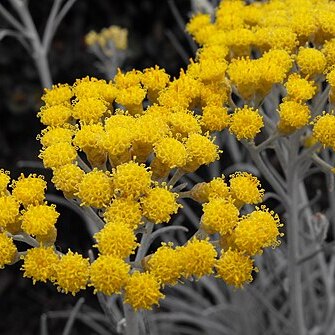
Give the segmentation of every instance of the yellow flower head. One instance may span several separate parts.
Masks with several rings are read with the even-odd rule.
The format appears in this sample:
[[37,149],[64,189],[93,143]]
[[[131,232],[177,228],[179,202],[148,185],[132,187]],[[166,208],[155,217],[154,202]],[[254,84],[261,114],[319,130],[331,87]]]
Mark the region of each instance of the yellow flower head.
[[289,76],[287,81],[284,85],[287,91],[288,99],[300,102],[303,102],[307,100],[312,99],[316,92],[316,87],[313,83],[313,82],[301,77],[298,73],[294,73]]
[[20,205],[16,198],[13,196],[1,196],[0,199],[0,227],[7,229],[7,227],[13,226],[16,222],[18,218],[19,214],[19,209]]
[[50,146],[41,151],[40,155],[38,157],[42,159],[43,163],[46,168],[58,168],[64,165],[73,163],[77,157],[77,153],[75,148],[70,143],[63,142],[57,143]]
[[43,130],[42,129],[41,135],[38,135],[37,138],[41,143],[44,147],[48,147],[54,144],[63,142],[71,144],[73,135],[74,134],[73,130],[69,128],[59,127],[48,127]]
[[134,69],[123,74],[119,68],[118,71],[114,78],[114,80],[115,84],[118,89],[126,89],[140,84],[143,75],[142,72]]
[[8,193],[7,192],[7,187],[10,181],[9,171],[5,171],[4,169],[0,169],[0,195]]
[[322,50],[321,50],[324,55],[326,59],[327,64],[327,68],[331,68],[334,64],[335,66],[335,38],[332,39],[327,41],[326,41],[324,45],[323,46]]
[[17,249],[13,241],[13,239],[7,236],[6,233],[0,233],[0,269],[3,269],[5,265],[11,264],[15,259],[17,255]]
[[300,48],[296,59],[297,64],[301,72],[304,76],[308,76],[307,75],[311,77],[320,74],[322,74],[326,66],[326,59],[322,52],[314,48]]
[[151,255],[150,256],[145,266],[147,270],[157,278],[163,284],[176,285],[178,280],[181,276],[182,272],[182,263],[179,256],[179,249],[172,248],[172,244],[167,244],[163,243],[161,247],[158,248],[156,252]]
[[55,265],[58,263],[59,259],[58,255],[54,252],[54,247],[47,247],[39,246],[41,247],[32,248],[27,251],[26,255],[21,257],[24,261],[21,268],[24,272],[23,277],[32,278],[34,285],[38,281],[46,282],[48,280],[53,280],[56,274],[55,271]]
[[55,205],[50,205],[44,204],[42,205],[32,206],[28,206],[28,208],[22,212],[22,229],[27,233],[34,236],[39,235],[44,235],[48,233],[55,225],[60,214],[55,210]]
[[108,152],[109,155],[114,156],[120,155],[126,152],[130,149],[133,139],[133,135],[128,129],[121,127],[115,127],[107,133],[105,137],[104,136],[103,145],[104,149]]
[[119,110],[115,110],[117,114],[115,114],[105,119],[105,129],[107,133],[113,132],[114,129],[119,127],[127,129],[133,129],[134,126],[136,121],[136,118],[130,115],[122,113],[123,112]]
[[127,88],[119,89],[118,92],[116,99],[116,102],[124,106],[128,111],[131,115],[142,114],[143,110],[143,106],[142,105],[143,101],[145,98],[147,93],[146,89],[142,88],[141,85],[135,85]]
[[58,287],[56,288],[60,291],[64,293],[71,293],[73,296],[77,293],[82,289],[85,289],[89,278],[89,269],[90,267],[89,260],[81,255],[75,252],[75,253],[69,250],[64,256],[62,256],[55,266],[55,283]]
[[193,133],[194,134],[190,134],[185,143],[186,148],[188,155],[188,161],[184,169],[187,171],[195,171],[199,166],[204,164],[208,165],[214,161],[219,159],[219,147],[213,143],[214,140],[207,136],[202,135]]
[[238,249],[251,255],[262,254],[262,249],[270,246],[275,247],[281,243],[276,239],[281,235],[278,228],[282,226],[280,223],[278,215],[271,212],[264,207],[262,207],[243,217],[238,224],[234,231],[234,242]]
[[240,289],[246,283],[251,282],[253,278],[251,274],[253,270],[257,271],[256,270],[253,265],[253,260],[249,256],[245,255],[241,252],[234,250],[229,249],[225,252],[223,252],[219,260],[217,260],[215,266],[218,277],[224,280],[226,284],[234,286]]
[[211,25],[211,18],[209,14],[197,14],[193,16],[187,24],[186,27],[187,32],[194,36],[196,36],[197,32],[207,26]]
[[158,223],[169,222],[172,214],[177,213],[178,209],[182,207],[176,200],[179,194],[173,193],[166,188],[162,187],[154,187],[148,191],[148,192],[145,196],[141,198],[141,203],[144,217],[145,216],[151,221],[158,224]]
[[331,114],[327,114],[325,113],[321,116],[317,117],[314,121],[313,131],[313,135],[317,141],[318,141],[325,146],[331,147],[331,148],[335,149],[335,115]]
[[44,89],[44,93],[42,97],[41,98],[45,103],[46,105],[51,106],[60,105],[66,103],[70,103],[70,99],[72,98],[73,94],[70,86],[66,84],[60,84],[56,85],[53,85],[51,89]]
[[68,164],[53,170],[53,174],[52,181],[56,188],[57,189],[62,191],[68,195],[72,195],[78,191],[78,187],[83,178],[85,174],[81,168],[75,164]]
[[38,176],[34,174],[30,174],[27,178],[22,173],[17,181],[13,181],[11,185],[13,189],[12,194],[16,199],[26,207],[29,205],[34,205],[42,203],[45,197],[45,191],[47,187],[47,183],[43,178],[43,176]]
[[209,233],[214,233],[218,232],[220,235],[224,235],[230,232],[237,225],[238,221],[239,211],[235,205],[231,201],[221,198],[211,199],[211,200],[203,205],[203,209],[204,213],[202,219],[202,224],[205,230]]
[[78,191],[75,195],[79,198],[84,206],[90,206],[98,208],[102,208],[107,206],[111,202],[113,193],[112,181],[109,175],[103,171],[94,168],[92,171],[84,175],[81,181],[78,186]]
[[71,105],[56,105],[54,106],[43,106],[40,111],[37,115],[40,119],[41,123],[47,126],[51,126],[56,127],[62,126],[67,123],[70,119],[72,115],[72,110]]
[[107,223],[112,222],[121,222],[127,225],[132,229],[136,229],[138,225],[141,225],[142,214],[139,203],[132,198],[115,198],[112,202],[106,209],[104,213],[104,218]]
[[111,255],[101,255],[91,264],[90,271],[90,278],[91,284],[88,285],[94,287],[94,293],[101,292],[106,295],[111,295],[115,293],[120,293],[122,289],[126,283],[129,276],[130,265],[123,261],[123,260]]
[[176,136],[186,137],[190,134],[196,133],[200,133],[201,131],[201,127],[198,118],[196,117],[190,112],[186,110],[179,110],[175,112],[170,114],[168,118],[168,122],[173,135]]
[[200,240],[196,238],[192,238],[185,246],[179,248],[180,258],[181,262],[183,266],[183,276],[187,278],[191,276],[195,276],[199,278],[206,275],[210,275],[213,271],[213,268],[217,254],[215,249],[213,245],[207,240]]
[[237,206],[242,206],[245,204],[256,204],[262,202],[264,194],[264,189],[261,188],[261,184],[257,177],[254,176],[249,173],[245,172],[237,172],[231,176],[229,181],[230,185],[230,192],[231,196],[235,199]]
[[181,167],[185,165],[187,157],[187,152],[185,147],[183,143],[182,143],[176,139],[168,137],[166,137],[161,140],[155,144],[154,148],[154,152],[156,157],[161,163],[165,165],[170,169],[177,167]]
[[74,118],[86,123],[94,122],[94,123],[98,122],[101,118],[107,111],[107,104],[104,100],[96,98],[88,97],[90,98],[81,98],[80,100],[76,100],[74,105],[72,114]]
[[229,118],[228,111],[226,107],[217,106],[213,105],[207,105],[207,106],[203,108],[202,112],[201,123],[205,131],[221,131],[229,125]]
[[113,171],[113,183],[115,191],[119,192],[121,196],[126,197],[132,196],[136,198],[142,195],[147,193],[151,184],[151,172],[144,166],[131,161],[120,165]]
[[256,110],[251,107],[245,106],[242,108],[237,108],[231,116],[230,121],[229,131],[235,135],[239,140],[243,139],[248,140],[253,140],[257,134],[261,131],[261,129],[264,125],[262,116],[259,113],[257,109]]
[[163,293],[160,292],[160,284],[156,277],[152,274],[147,272],[141,273],[136,270],[129,278],[125,287],[125,303],[130,304],[135,311],[140,309],[144,309],[151,310],[154,304],[158,304],[159,300],[165,297]]
[[278,126],[278,128],[282,133],[287,134],[294,132],[294,131],[303,127],[308,124],[309,120],[311,116],[311,113],[307,105],[299,102],[286,100],[279,105],[279,111],[280,120]]
[[48,247],[49,246],[53,246],[55,243],[57,236],[57,230],[55,226],[52,226],[48,231],[46,234],[36,234],[35,238],[40,244],[41,245]]
[[98,99],[101,98],[107,101],[111,102],[115,97],[115,88],[112,84],[108,84],[103,80],[99,80],[93,77],[91,78],[87,76],[87,77],[81,79],[77,79],[72,88],[75,95],[78,99],[94,98]]
[[134,251],[138,245],[136,241],[136,237],[132,229],[125,223],[112,221],[112,222],[106,224],[99,232],[94,235],[94,237],[97,242],[98,243],[94,246],[97,247],[100,253],[104,255],[110,255],[121,258],[126,258],[130,255],[134,253]]

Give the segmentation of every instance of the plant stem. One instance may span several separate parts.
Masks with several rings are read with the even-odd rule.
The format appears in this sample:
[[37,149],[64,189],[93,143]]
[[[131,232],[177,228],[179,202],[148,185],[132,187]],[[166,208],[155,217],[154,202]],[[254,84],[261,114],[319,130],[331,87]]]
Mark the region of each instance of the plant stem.
[[127,304],[123,304],[125,317],[126,320],[125,335],[139,335],[139,326],[137,314],[132,308],[131,306]]

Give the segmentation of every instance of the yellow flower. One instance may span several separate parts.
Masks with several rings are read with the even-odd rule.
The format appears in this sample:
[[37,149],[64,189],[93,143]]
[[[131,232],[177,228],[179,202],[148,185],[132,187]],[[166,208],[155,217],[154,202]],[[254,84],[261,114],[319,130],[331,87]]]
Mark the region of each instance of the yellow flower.
[[326,41],[324,45],[323,46],[322,50],[321,50],[324,55],[326,59],[327,64],[327,68],[331,68],[334,64],[335,66],[335,38],[332,39],[327,41]]
[[90,172],[84,175],[81,181],[78,186],[78,192],[74,194],[81,200],[82,205],[86,206],[90,206],[98,208],[102,208],[107,206],[111,202],[113,193],[112,181],[109,175],[103,171],[99,170],[95,168]]
[[294,73],[289,76],[287,81],[284,85],[287,91],[287,98],[291,100],[299,102],[303,102],[307,100],[312,99],[316,92],[316,87],[313,82],[301,77],[298,73]]
[[55,271],[55,265],[58,263],[59,259],[58,255],[54,252],[54,247],[47,247],[39,246],[41,247],[32,248],[27,251],[26,255],[20,257],[25,261],[20,269],[24,271],[23,277],[32,278],[34,285],[38,281],[46,282],[48,280],[53,280],[56,274]]
[[75,252],[75,253],[69,250],[66,255],[62,256],[55,266],[55,283],[58,287],[56,288],[60,291],[64,293],[71,293],[73,296],[77,293],[82,289],[85,289],[89,278],[89,260],[81,255]]
[[144,309],[151,310],[154,304],[158,304],[159,300],[165,297],[160,291],[160,283],[154,275],[147,272],[142,273],[135,271],[129,278],[125,287],[125,298],[124,302],[130,304],[135,311],[140,309]]
[[144,165],[140,165],[132,161],[131,162],[122,164],[118,166],[113,172],[113,184],[116,192],[119,192],[121,196],[126,197],[132,196],[136,198],[142,195],[147,193],[151,184],[151,173]]
[[205,230],[209,233],[214,233],[218,232],[220,235],[224,235],[230,232],[237,225],[238,221],[239,211],[235,205],[231,201],[221,198],[211,199],[211,200],[203,205],[203,209],[204,213],[202,219],[202,224]]
[[187,152],[185,146],[180,142],[174,138],[166,137],[161,140],[154,145],[154,150],[155,156],[161,163],[165,165],[170,169],[177,167],[181,167],[185,165],[187,157]]
[[43,163],[46,168],[52,168],[52,169],[60,167],[64,165],[73,163],[77,157],[77,153],[75,148],[71,144],[64,142],[60,142],[62,143],[57,143],[50,146],[41,151],[40,155],[38,157],[42,159]]
[[143,108],[142,104],[147,92],[146,93],[146,89],[143,88],[139,85],[135,85],[127,88],[123,88],[118,90],[117,96],[116,98],[116,102],[124,106],[131,115],[141,114],[143,112]]
[[118,89],[126,89],[140,84],[142,77],[143,74],[139,71],[134,69],[123,74],[119,68],[118,71],[114,78],[114,80],[115,84]]
[[128,129],[121,127],[115,127],[105,134],[107,135],[103,138],[103,146],[110,156],[115,156],[120,155],[126,152],[130,149],[133,139],[133,135]]
[[0,269],[3,269],[5,265],[11,264],[15,259],[17,255],[17,249],[12,239],[7,236],[6,233],[0,233]]
[[72,98],[73,94],[70,86],[66,84],[59,84],[57,85],[53,85],[51,89],[44,89],[44,93],[42,97],[41,98],[45,103],[45,104],[49,106],[60,105],[66,103],[70,103],[70,99]]
[[215,263],[215,258],[217,255],[216,251],[213,245],[207,240],[198,240],[197,238],[193,238],[184,246],[179,248],[180,257],[183,267],[183,276],[187,278],[191,276],[195,276],[199,278],[206,275],[210,275],[213,271],[213,267]]
[[149,256],[149,258],[145,265],[146,269],[158,279],[162,284],[176,285],[178,280],[181,276],[182,272],[182,263],[179,256],[179,249],[172,248],[172,243],[168,244],[162,243],[162,246],[158,248],[156,252]]
[[190,134],[196,133],[200,133],[201,129],[200,124],[198,120],[191,112],[187,111],[180,110],[170,114],[168,118],[168,122],[173,135],[176,136],[186,137]]
[[101,118],[107,111],[107,104],[104,100],[97,98],[89,97],[87,98],[80,98],[80,100],[76,100],[75,104],[73,106],[73,110],[72,114],[74,118],[78,119],[86,123],[94,122],[94,123],[98,122]]
[[4,169],[0,169],[0,195],[8,193],[7,192],[7,187],[10,181],[9,171],[5,171]]
[[179,194],[174,193],[163,187],[156,187],[151,189],[150,189],[146,195],[140,199],[144,216],[148,217],[148,220],[152,221],[157,224],[165,222],[169,222],[172,214],[177,213],[178,209],[183,205],[178,204],[176,200]]
[[238,224],[234,231],[234,242],[238,249],[251,255],[262,254],[262,249],[270,246],[275,247],[281,243],[276,239],[281,235],[278,228],[282,226],[278,216],[264,207],[262,207],[243,217]]
[[48,147],[54,144],[63,142],[72,144],[71,143],[72,141],[72,137],[74,133],[72,129],[68,128],[60,127],[48,127],[43,130],[42,129],[41,135],[38,135],[37,140],[38,138],[43,146],[44,147]]
[[122,222],[117,222],[113,221],[106,224],[99,232],[94,235],[94,237],[97,242],[96,246],[100,253],[104,255],[110,255],[121,258],[126,258],[130,255],[134,253],[134,251],[138,245],[136,241],[136,237],[132,229],[126,224]]
[[83,178],[85,174],[81,168],[75,164],[68,164],[53,170],[52,184],[53,183],[57,189],[63,191],[67,195],[74,195],[78,191],[78,187]]
[[331,114],[326,114],[326,113],[321,116],[317,117],[314,121],[313,131],[313,135],[317,141],[318,141],[325,146],[332,147],[335,151],[335,116]]
[[130,265],[125,262],[121,259],[110,255],[101,255],[91,264],[90,271],[90,278],[91,284],[88,285],[94,287],[94,293],[101,292],[106,295],[111,295],[115,293],[120,293],[127,280],[129,276]]
[[123,114],[121,110],[116,110],[116,114],[113,115],[105,119],[105,129],[107,133],[113,132],[113,129],[119,127],[127,129],[133,129],[133,126],[134,128],[136,122],[136,118],[132,116],[127,114]]
[[230,194],[236,201],[235,205],[239,207],[245,204],[255,204],[260,203],[263,199],[264,193],[264,189],[261,189],[261,185],[259,180],[254,176],[249,173],[245,172],[237,172],[230,176]]
[[38,176],[35,174],[31,174],[26,178],[22,173],[17,181],[13,181],[11,185],[13,189],[12,194],[16,199],[26,207],[29,205],[34,205],[42,203],[45,197],[45,191],[47,187],[46,181],[44,181],[43,176]]
[[48,106],[43,106],[40,111],[37,115],[40,119],[42,124],[49,126],[57,127],[62,126],[67,123],[70,119],[72,115],[72,112],[71,105],[60,105],[50,106],[46,105]]
[[245,106],[242,108],[237,108],[234,112],[230,119],[229,131],[235,135],[239,140],[243,139],[248,140],[253,140],[256,136],[261,130],[264,125],[262,116],[259,113],[257,109],[256,110],[251,107]]
[[142,214],[139,203],[132,198],[115,198],[112,202],[106,209],[104,213],[104,218],[107,223],[112,222],[121,222],[127,225],[132,229],[136,229],[139,224],[141,224]]
[[7,227],[13,226],[16,222],[18,218],[19,214],[19,209],[20,205],[16,198],[13,196],[1,196],[0,199],[0,227],[7,229]]
[[215,268],[216,268],[217,276],[225,281],[229,285],[239,288],[243,287],[244,284],[252,281],[252,277],[251,272],[257,269],[253,267],[253,260],[249,256],[245,255],[241,252],[229,249],[228,251],[222,253],[220,259],[216,261]]
[[186,27],[187,32],[191,34],[192,35],[196,36],[196,33],[203,28],[211,24],[211,18],[209,14],[196,14],[198,15],[194,15],[187,24]]
[[48,233],[55,225],[60,214],[55,210],[55,205],[50,205],[44,204],[42,205],[30,206],[22,212],[22,229],[27,233],[34,236],[39,235],[44,235]]
[[311,77],[320,74],[322,74],[326,66],[326,59],[322,52],[314,48],[300,48],[296,58],[297,66],[298,64],[300,70],[303,75],[307,76],[307,75]]
[[201,123],[205,131],[221,131],[229,125],[229,118],[228,111],[226,107],[215,106],[207,105],[207,106],[203,108],[202,113]]

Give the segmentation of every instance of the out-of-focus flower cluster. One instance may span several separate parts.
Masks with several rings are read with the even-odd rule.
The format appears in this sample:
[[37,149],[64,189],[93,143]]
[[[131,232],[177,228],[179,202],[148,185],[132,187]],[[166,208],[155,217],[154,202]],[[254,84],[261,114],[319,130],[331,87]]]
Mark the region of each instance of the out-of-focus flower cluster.
[[[323,0],[277,0],[247,5],[242,1],[222,1],[216,11],[214,22],[208,14],[195,15],[187,25],[187,30],[201,46],[185,71],[181,70],[178,77],[171,79],[165,71],[157,66],[140,71],[118,72],[111,82],[87,77],[76,81],[73,85],[57,85],[43,94],[44,105],[38,115],[45,128],[38,137],[43,147],[40,156],[46,168],[53,169],[52,183],[69,199],[92,211],[100,222],[99,230],[94,236],[99,257],[91,260],[69,250],[65,255],[54,248],[57,234],[56,223],[59,215],[55,208],[45,202],[46,183],[40,176],[30,175],[11,182],[5,170],[0,173],[0,224],[2,231],[0,239],[0,266],[10,264],[22,258],[24,275],[35,281],[51,281],[63,292],[75,294],[88,286],[107,295],[123,293],[125,301],[135,309],[149,309],[163,297],[162,289],[193,277],[198,278],[212,274],[223,279],[229,285],[240,287],[252,280],[252,272],[256,270],[254,256],[261,254],[265,248],[278,246],[281,224],[277,215],[261,204],[265,193],[256,177],[244,171],[195,185],[190,191],[183,191],[176,183],[182,175],[195,172],[201,165],[208,165],[219,159],[221,153],[213,135],[227,129],[239,140],[252,143],[263,128],[266,119],[259,109],[260,104],[273,88],[280,87],[283,97],[278,104],[276,130],[280,136],[287,136],[303,128],[307,136],[313,136],[313,142],[335,149],[335,115],[331,112],[315,112],[313,98],[328,84],[330,102],[334,101],[335,75],[335,2]],[[150,233],[150,223],[158,230],[182,210],[181,197],[187,197],[201,204],[203,212],[197,232],[185,245],[162,244],[153,254],[143,253],[140,236]],[[34,247],[19,253],[14,243],[20,237]],[[254,206],[250,214],[240,215],[246,204]],[[234,103],[233,92],[238,98]]]

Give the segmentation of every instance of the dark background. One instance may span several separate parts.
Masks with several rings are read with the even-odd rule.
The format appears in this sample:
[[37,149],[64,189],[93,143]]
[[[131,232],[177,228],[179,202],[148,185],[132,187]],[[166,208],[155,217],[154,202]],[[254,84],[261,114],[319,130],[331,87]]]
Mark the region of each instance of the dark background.
[[[103,28],[112,25],[119,25],[129,29],[129,54],[123,70],[135,68],[140,69],[157,65],[164,67],[169,74],[173,76],[178,74],[180,68],[186,65],[167,37],[167,31],[173,32],[191,58],[192,52],[182,30],[178,28],[176,21],[166,1],[143,0],[139,1],[78,0],[59,27],[52,44],[49,56],[50,66],[54,83],[72,83],[77,79],[88,75],[103,78],[95,66],[96,58],[88,52],[84,42],[84,36],[91,30],[99,31]],[[42,128],[36,116],[41,104],[40,99],[42,91],[37,73],[32,59],[18,41],[9,36],[0,41],[0,167],[11,171],[11,178],[17,178],[22,172],[26,175],[33,172],[45,175],[50,182],[50,171],[44,170],[37,156],[41,147],[35,138]],[[58,293],[55,287],[50,284],[37,283],[34,287],[31,280],[22,277],[19,263],[0,270],[0,334],[8,335],[17,334],[39,334],[40,315],[48,311],[65,310],[72,308],[80,296],[84,296],[87,306],[101,310],[90,288],[74,297]],[[57,247],[65,251],[71,246],[72,250],[87,254],[87,244],[92,244],[80,219],[73,211],[58,205],[61,215],[58,225]],[[53,0],[30,0],[29,7],[39,32],[42,33]],[[61,334],[65,323],[64,319],[48,320],[49,335]],[[175,3],[184,19],[188,18],[190,10],[190,2],[185,0],[179,0]],[[77,322],[70,334],[93,334],[93,332]],[[49,182],[48,192],[54,196],[59,195]],[[0,29],[9,27],[0,15]],[[8,1],[2,1],[3,5],[12,12]]]

